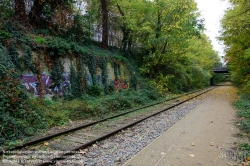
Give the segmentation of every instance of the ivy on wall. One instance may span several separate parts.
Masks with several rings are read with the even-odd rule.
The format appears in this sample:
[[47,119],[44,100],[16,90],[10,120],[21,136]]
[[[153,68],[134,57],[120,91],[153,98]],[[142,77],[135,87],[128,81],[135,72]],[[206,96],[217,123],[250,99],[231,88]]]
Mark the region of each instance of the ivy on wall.
[[95,56],[89,55],[89,54],[84,58],[86,58],[85,61],[88,66],[89,70],[90,73],[92,78],[93,84],[93,86],[97,86],[97,81],[96,68],[97,68]]
[[70,76],[71,90],[71,94],[73,98],[76,97],[80,97],[81,95],[81,89],[79,77],[74,67],[72,61],[70,64]]
[[12,62],[12,60],[8,53],[6,48],[0,45],[0,115],[1,113],[0,120],[0,145],[5,142],[9,140],[15,140],[20,138],[25,135],[29,135],[33,134],[35,130],[40,129],[46,127],[46,123],[42,117],[42,113],[38,110],[37,110],[35,106],[29,101],[27,92],[23,89],[20,80],[20,73],[16,70],[15,66]]
[[[34,34],[25,34],[15,26],[10,24],[6,26],[6,33],[10,34],[15,41],[11,41],[10,50],[11,59],[16,69],[21,71],[30,70],[37,78],[39,89],[39,95],[42,95],[43,90],[42,83],[42,64],[38,61],[44,61],[50,70],[50,78],[52,81],[50,88],[60,87],[65,80],[64,73],[64,67],[59,59],[67,57],[72,60],[70,61],[77,60],[70,65],[70,74],[71,90],[70,94],[74,97],[79,97],[81,94],[88,93],[100,94],[102,92],[108,94],[114,91],[114,85],[108,83],[107,63],[111,63],[114,68],[114,75],[117,80],[121,74],[120,63],[123,62],[128,63],[127,59],[119,55],[119,53],[100,49],[99,47],[92,45],[88,46],[59,37],[39,35],[35,32]],[[89,78],[87,76],[86,67],[88,67],[92,80],[94,86],[90,86],[86,83]],[[17,49],[23,52],[22,56],[19,57]],[[101,73],[97,73],[97,68],[101,68]],[[43,58],[37,56],[45,54]],[[130,85],[135,85],[137,81],[135,81]],[[102,74],[100,79],[97,74]],[[35,53],[35,56],[31,55]]]
[[[81,56],[80,58],[77,59],[78,64],[77,67],[78,65],[78,72],[79,74],[78,73],[79,83],[79,90],[82,94],[86,92],[87,80],[85,65],[84,60]],[[79,59],[79,62],[78,60]]]
[[21,46],[25,49],[24,50],[23,58],[26,69],[32,70],[31,71],[35,74],[37,74],[37,70],[33,62],[32,61],[32,51],[30,47],[26,45]]
[[19,60],[18,53],[16,47],[16,43],[14,42],[11,43],[10,53],[12,62],[15,66],[16,69],[20,71],[21,69],[20,61]]
[[58,60],[54,60],[52,66],[51,74],[51,78],[53,82],[53,87],[60,86],[61,83],[65,80],[63,76],[64,69],[62,63]]
[[108,94],[112,92],[112,89],[109,87],[108,82],[107,66],[107,62],[108,60],[106,58],[102,57],[99,59],[98,59],[97,63],[99,67],[100,67],[102,71],[101,75],[102,77],[101,76],[102,86],[103,84],[105,94]]

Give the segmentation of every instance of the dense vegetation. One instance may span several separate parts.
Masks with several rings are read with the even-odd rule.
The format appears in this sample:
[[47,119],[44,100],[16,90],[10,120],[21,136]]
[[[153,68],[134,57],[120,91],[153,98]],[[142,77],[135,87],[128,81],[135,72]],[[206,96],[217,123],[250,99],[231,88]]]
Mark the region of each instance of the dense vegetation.
[[[128,1],[114,0],[78,0],[74,1],[68,0],[35,0],[31,1],[17,0],[1,0],[0,5],[0,35],[1,57],[6,60],[0,62],[1,86],[1,115],[0,136],[2,141],[19,139],[24,135],[32,134],[35,130],[65,123],[70,119],[77,117],[82,118],[90,116],[99,115],[147,103],[169,92],[176,93],[204,87],[209,85],[209,80],[212,76],[212,68],[220,64],[217,54],[212,48],[210,40],[203,34],[204,27],[202,19],[198,19],[199,14],[194,0],[159,0],[151,1],[132,0]],[[70,65],[70,82],[72,86],[64,96],[55,96],[53,101],[44,99],[42,80],[42,62],[46,62],[50,68],[51,78],[55,87],[64,81],[62,76],[63,72],[62,65],[59,60],[63,57],[75,58],[78,63]],[[120,63],[125,62],[131,72],[130,89],[126,91],[114,93],[113,87],[107,83],[107,62],[113,64],[115,76],[117,77]],[[37,75],[39,100],[27,96],[20,83],[20,75],[24,70],[28,70]],[[100,67],[102,71],[102,80],[103,86],[99,86],[93,78],[93,86],[87,86],[82,64],[87,64],[92,77],[96,78],[96,67]],[[36,123],[33,118],[45,123]],[[16,73],[15,76],[9,76],[8,73]],[[31,127],[23,129],[24,125]],[[12,66],[7,69],[6,64]],[[20,56],[20,50],[24,53]],[[34,60],[33,54],[37,55]]]
[[221,39],[227,47],[226,48],[226,58],[228,66],[230,69],[231,78],[234,83],[243,90],[244,93],[250,93],[250,39],[249,41],[250,35],[250,16],[249,18],[250,10],[250,2],[246,0],[241,0],[237,1],[233,0],[229,0],[231,1],[233,7],[227,11],[222,21],[223,30],[221,35]]
[[[250,1],[244,0],[230,0],[232,6],[226,13],[222,21],[223,30],[220,39],[225,42],[223,43],[227,46],[225,50],[226,54],[226,58],[228,66],[230,69],[230,77],[234,84],[239,87],[241,97],[238,101],[234,103],[235,107],[239,110],[238,113],[238,126],[242,132],[240,135],[249,139],[250,135],[250,39],[250,16],[249,18],[250,10]],[[245,154],[244,159],[249,156],[250,152],[249,140],[248,142],[239,145],[239,149],[245,153],[240,152],[240,155]]]

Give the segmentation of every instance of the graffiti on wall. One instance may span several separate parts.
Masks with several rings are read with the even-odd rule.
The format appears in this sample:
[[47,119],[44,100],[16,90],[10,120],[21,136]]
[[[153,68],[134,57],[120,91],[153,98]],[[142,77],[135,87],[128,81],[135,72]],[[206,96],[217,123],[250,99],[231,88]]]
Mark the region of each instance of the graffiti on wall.
[[[69,92],[70,86],[70,78],[68,74],[64,74],[65,81],[61,84],[57,86],[53,86],[52,81],[49,74],[42,73],[42,81],[44,88],[44,92],[45,96],[52,96],[56,94],[59,95],[64,95],[68,90]],[[38,96],[38,85],[37,76],[33,74],[23,74],[21,77],[22,83],[25,87],[28,92],[36,96]]]
[[119,91],[121,89],[128,89],[129,88],[129,84],[126,79],[122,78],[124,77],[119,76],[118,78],[113,78],[113,83],[115,91]]
[[[50,73],[46,70],[45,70],[42,75],[43,90],[45,95],[45,97],[51,97],[55,95],[63,95],[69,93],[71,84],[70,83],[70,77],[69,75],[70,71],[65,71],[64,76],[64,81],[59,85],[54,85],[51,79],[51,77]],[[21,79],[22,83],[30,94],[37,96],[39,95],[38,88],[38,83],[37,76],[32,73],[26,72],[22,74]],[[114,87],[115,91],[118,91],[123,89],[127,89],[129,88],[129,84],[127,80],[128,76],[121,74],[124,76],[119,76],[115,78],[113,70],[110,65],[110,67],[107,74],[108,76],[108,84]],[[85,70],[87,85],[92,86],[94,85],[94,82],[96,82],[97,86],[101,87],[103,86],[102,79],[102,72],[101,68],[97,67],[96,70],[96,76],[95,74],[93,79],[93,75],[91,75],[87,66],[84,68],[87,70]]]
[[[98,86],[102,86],[102,77],[101,72],[102,72],[100,68],[97,68],[96,71],[96,78],[97,84]],[[93,80],[92,76],[89,71],[87,67],[86,69],[87,77],[87,83],[89,86],[93,86]]]

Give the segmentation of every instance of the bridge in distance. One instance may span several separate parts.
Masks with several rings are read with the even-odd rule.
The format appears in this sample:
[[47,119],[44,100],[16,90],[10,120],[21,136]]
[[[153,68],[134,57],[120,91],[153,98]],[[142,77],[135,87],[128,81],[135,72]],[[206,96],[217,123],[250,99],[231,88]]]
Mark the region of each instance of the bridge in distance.
[[214,68],[213,71],[215,73],[229,73],[229,71],[227,67],[216,67],[218,68]]
[[[229,72],[228,68],[226,67],[217,67],[213,69],[213,72],[216,73],[221,73],[228,74]],[[210,80],[210,85],[214,85],[214,80],[215,74]]]

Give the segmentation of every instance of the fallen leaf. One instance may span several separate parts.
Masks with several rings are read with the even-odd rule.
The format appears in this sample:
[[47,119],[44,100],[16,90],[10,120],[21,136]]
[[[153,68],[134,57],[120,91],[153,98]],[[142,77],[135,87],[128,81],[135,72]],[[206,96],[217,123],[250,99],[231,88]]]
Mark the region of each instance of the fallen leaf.
[[193,154],[188,155],[193,158],[194,157],[196,156]]

